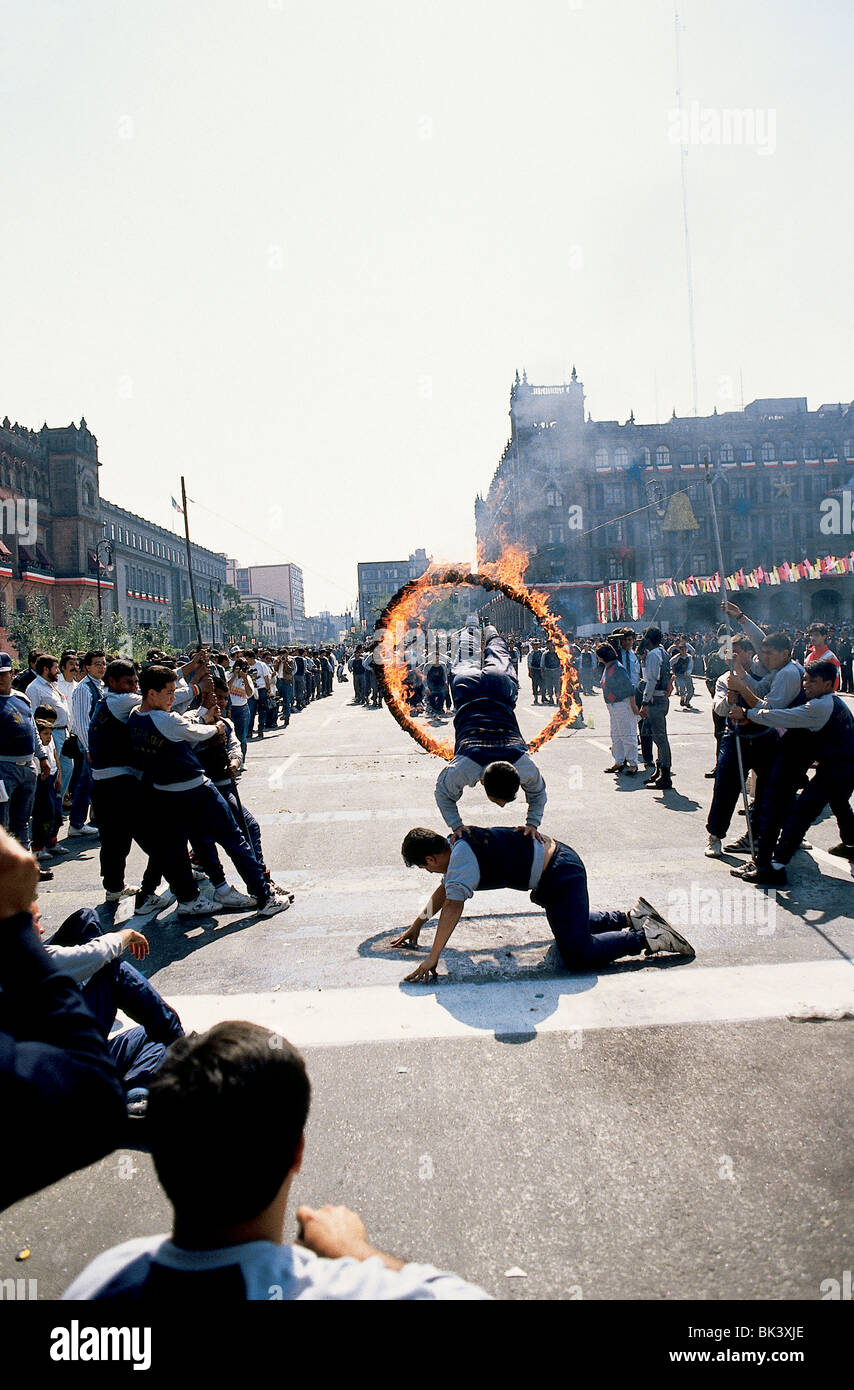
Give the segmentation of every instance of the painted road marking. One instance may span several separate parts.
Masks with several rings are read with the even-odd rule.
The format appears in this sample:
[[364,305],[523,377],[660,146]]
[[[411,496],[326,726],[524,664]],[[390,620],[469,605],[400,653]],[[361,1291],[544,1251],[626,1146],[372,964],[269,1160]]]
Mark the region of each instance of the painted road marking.
[[854,971],[850,962],[834,960],[707,968],[688,966],[675,970],[545,978],[490,984],[454,984],[445,980],[430,986],[384,986],[255,994],[170,996],[168,1001],[179,1013],[186,1030],[203,1031],[224,1019],[244,1019],[283,1032],[297,1047],[334,1046],[412,1039],[472,1038],[492,1034],[516,1036],[655,1026],[739,1022],[854,1012]]

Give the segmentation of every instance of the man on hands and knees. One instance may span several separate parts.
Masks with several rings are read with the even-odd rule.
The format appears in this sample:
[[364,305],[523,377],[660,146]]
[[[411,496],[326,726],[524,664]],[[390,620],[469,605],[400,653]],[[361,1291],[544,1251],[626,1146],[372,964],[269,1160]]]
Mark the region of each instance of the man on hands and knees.
[[508,888],[530,893],[531,901],[543,908],[565,966],[572,971],[596,970],[624,956],[667,953],[694,957],[693,948],[643,896],[627,911],[590,912],[585,867],[576,852],[561,842],[539,835],[534,840],[521,829],[468,827],[454,841],[424,827],[411,830],[403,841],[402,854],[407,867],[420,867],[443,878],[425,908],[405,933],[393,941],[391,946],[416,948],[422,927],[438,912],[439,918],[434,942],[427,959],[404,979],[412,983],[435,979],[439,958],[461,916],[466,902],[477,891]]
[[69,1287],[63,1299],[198,1306],[199,1299],[224,1301],[309,1299],[330,1301],[481,1300],[489,1297],[481,1288],[426,1264],[407,1263],[370,1246],[361,1218],[343,1206],[299,1207],[300,1240],[295,1244],[284,1243],[285,1218],[291,1187],[303,1164],[310,1085],[302,1057],[283,1036],[251,1023],[230,1021],[174,1043],[150,1088],[145,1133],[158,1178],[174,1209],[173,1234],[133,1239],[98,1256]]
[[517,672],[505,642],[492,626],[483,630],[486,641],[483,669],[465,650],[465,636],[458,643],[458,651],[451,670],[450,687],[454,703],[455,757],[440,774],[436,786],[436,801],[445,822],[456,834],[464,828],[457,804],[464,789],[482,781],[488,800],[502,807],[514,799],[521,785],[529,805],[524,834],[537,837],[547,798],[545,780],[529,755],[514,712],[519,689]]

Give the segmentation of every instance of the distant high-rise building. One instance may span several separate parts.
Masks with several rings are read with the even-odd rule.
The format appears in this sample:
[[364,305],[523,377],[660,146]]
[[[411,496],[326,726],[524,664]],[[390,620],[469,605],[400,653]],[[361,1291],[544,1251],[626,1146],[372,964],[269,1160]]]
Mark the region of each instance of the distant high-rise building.
[[422,575],[431,562],[424,548],[419,548],[409,556],[408,560],[359,562],[357,568],[359,610],[363,631],[370,631],[385,604],[403,584]]
[[241,595],[246,597],[257,595],[284,603],[287,607],[295,641],[305,640],[306,633],[305,620],[305,605],[302,569],[295,563],[271,565],[256,565],[245,567],[235,567],[235,586]]

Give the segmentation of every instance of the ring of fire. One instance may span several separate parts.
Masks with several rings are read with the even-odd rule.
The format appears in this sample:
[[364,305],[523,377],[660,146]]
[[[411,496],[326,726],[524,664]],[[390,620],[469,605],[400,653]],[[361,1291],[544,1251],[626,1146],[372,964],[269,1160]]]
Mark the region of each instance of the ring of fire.
[[[561,630],[556,616],[550,612],[546,596],[531,590],[523,584],[520,577],[522,565],[512,557],[503,565],[485,565],[483,572],[467,573],[456,568],[431,565],[425,574],[401,587],[386,606],[375,625],[375,633],[388,633],[394,626],[414,617],[431,590],[446,586],[472,585],[490,592],[501,592],[509,599],[527,609],[546,631],[548,640],[553,641],[561,665],[561,687],[558,707],[549,722],[529,744],[529,751],[533,753],[553,737],[561,728],[581,714],[578,673],[571,662],[568,640]],[[439,742],[412,720],[404,698],[403,683],[408,667],[404,662],[386,660],[381,646],[376,649],[374,657],[378,683],[383,697],[397,723],[425,750],[450,762],[454,754],[453,744],[446,742]],[[511,580],[489,571],[510,567],[520,576]]]

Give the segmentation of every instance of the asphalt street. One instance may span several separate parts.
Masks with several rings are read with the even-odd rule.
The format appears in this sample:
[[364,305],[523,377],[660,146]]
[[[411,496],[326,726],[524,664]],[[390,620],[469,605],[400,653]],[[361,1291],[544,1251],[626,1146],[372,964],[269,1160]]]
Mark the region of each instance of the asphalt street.
[[[435,884],[425,872],[405,869],[399,851],[404,833],[414,825],[441,826],[432,791],[441,764],[400,730],[386,711],[353,707],[349,683],[251,746],[240,794],[261,821],[268,866],[298,895],[289,912],[270,919],[228,914],[181,924],[172,909],[136,925],[152,944],[144,971],[192,1029],[229,1017],[252,1018],[278,1028],[305,1051],[314,1091],[306,1158],[291,1204],[342,1202],[361,1212],[375,1245],[456,1271],[502,1299],[820,1299],[820,1285],[852,1268],[851,1076],[854,1032],[854,935],[851,866],[826,854],[839,835],[831,818],[814,827],[790,869],[790,887],[772,892],[750,888],[727,872],[744,857],[711,862],[703,854],[714,750],[708,693],[698,683],[697,714],[671,709],[674,791],[645,791],[642,780],[609,777],[608,721],[600,694],[585,699],[588,728],[559,734],[536,755],[549,785],[544,830],[574,846],[587,866],[592,907],[628,908],[643,893],[694,943],[697,960],[628,960],[598,974],[570,976],[560,966],[543,913],[522,893],[479,894],[468,906],[430,987],[402,984],[418,954],[390,950],[390,938],[411,922]],[[146,1154],[123,1150],[0,1215],[0,1277],[37,1279],[39,1298],[55,1298],[92,1256],[132,1236],[169,1231],[169,1211]],[[77,842],[40,897],[48,935],[75,908],[102,903],[96,843]],[[477,788],[464,796],[463,817],[472,824],[521,824],[519,810],[495,808]],[[529,737],[546,721],[524,678],[519,721]],[[129,916],[129,903],[100,909],[105,925]],[[142,860],[135,850],[130,866],[137,883]]]

